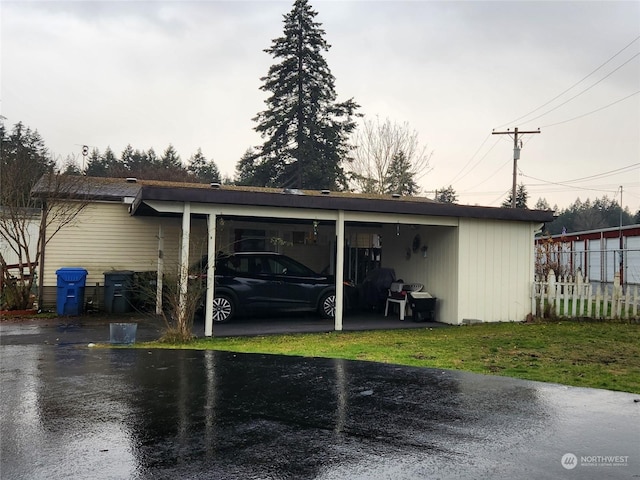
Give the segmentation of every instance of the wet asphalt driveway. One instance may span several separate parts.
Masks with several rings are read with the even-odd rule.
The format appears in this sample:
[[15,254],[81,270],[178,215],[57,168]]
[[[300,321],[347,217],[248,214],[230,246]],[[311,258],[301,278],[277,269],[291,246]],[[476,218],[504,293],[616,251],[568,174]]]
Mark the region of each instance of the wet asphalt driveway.
[[353,361],[202,351],[88,348],[79,342],[53,345],[4,342],[0,349],[1,410],[1,479],[380,479],[573,478],[577,479],[640,478],[640,395],[563,386],[435,369],[422,369]]

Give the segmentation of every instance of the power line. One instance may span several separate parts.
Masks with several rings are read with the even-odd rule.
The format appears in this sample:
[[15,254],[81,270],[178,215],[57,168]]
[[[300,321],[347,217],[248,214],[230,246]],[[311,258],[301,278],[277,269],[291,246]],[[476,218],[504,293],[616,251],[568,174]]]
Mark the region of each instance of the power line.
[[493,200],[494,201],[489,202],[489,206],[493,205],[494,203],[498,201],[504,196],[509,194],[509,190],[507,190],[507,191],[500,194],[500,196]]
[[582,118],[610,107],[640,93],[640,90],[625,97],[597,109],[581,115],[559,122],[558,122],[544,126],[540,128],[546,128],[559,125],[573,121]]
[[498,172],[503,169],[506,165],[512,161],[513,160],[509,159],[505,162],[496,170],[489,176],[486,179],[470,188],[467,190],[472,190],[487,182],[488,180],[493,179]]
[[501,128],[505,126],[510,124],[515,123],[532,114],[543,108],[562,96],[581,83],[599,70],[619,55],[634,43],[640,39],[640,36],[638,36],[615,54],[587,75],[577,82],[547,102],[526,114],[516,119],[501,125],[495,128]]
[[[576,183],[581,181],[597,179],[612,175],[619,173],[625,172],[630,169],[634,169],[636,167],[640,166],[640,162],[638,163],[631,164],[621,168],[589,176],[571,180],[566,180],[562,181],[563,184]],[[546,180],[535,179],[547,183],[554,183]]]
[[[567,185],[563,183],[557,182],[549,182],[540,178],[533,177],[529,175],[525,175],[523,172],[522,176],[526,178],[530,178],[533,180],[537,180],[540,182],[544,182],[549,185],[556,185],[560,187],[569,188],[576,190],[583,190],[593,192],[607,192],[611,193],[617,190],[609,190],[605,188],[585,187],[579,187],[576,185]],[[555,190],[558,191],[563,191],[561,190]],[[531,187],[532,185],[528,185]]]
[[474,165],[463,175],[456,179],[459,181],[466,177],[472,171],[482,162],[502,139],[498,138],[494,144],[491,147]]
[[562,103],[551,109],[533,118],[528,120],[529,123],[540,118],[552,112],[565,105],[576,98],[589,90],[603,81],[632,60],[639,56],[640,56],[640,53],[638,53],[632,57],[624,63],[615,69],[604,77],[580,92]]
[[[570,184],[564,184],[561,186],[554,186],[544,182],[540,183],[528,183],[526,188],[534,188],[538,191],[541,191],[551,193],[566,192],[568,188],[572,188],[576,185]],[[608,191],[619,187],[619,182],[613,183],[607,183],[589,184],[588,188],[596,190]],[[635,183],[633,182],[629,183],[625,182],[624,186],[628,188],[636,188],[640,187],[640,183]]]
[[[553,182],[531,176],[521,173],[521,176],[535,180],[547,183],[548,184],[560,186],[573,189],[589,191],[607,191],[607,190],[592,188],[585,187],[581,187],[574,185],[569,185],[564,183],[558,182]],[[617,190],[609,191],[610,193]]]
[[[487,141],[491,136],[491,134],[488,134],[481,144],[476,150],[475,152],[467,162],[462,168],[447,184],[452,185],[458,178],[475,157],[482,148]],[[472,167],[472,169],[470,171],[474,169]],[[468,171],[467,174],[469,173]]]

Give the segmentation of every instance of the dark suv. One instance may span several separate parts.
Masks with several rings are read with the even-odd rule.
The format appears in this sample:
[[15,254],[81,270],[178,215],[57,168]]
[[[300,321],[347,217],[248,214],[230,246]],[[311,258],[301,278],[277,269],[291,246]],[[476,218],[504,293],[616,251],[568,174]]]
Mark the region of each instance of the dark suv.
[[[335,277],[318,274],[290,257],[270,252],[239,252],[233,254],[221,256],[216,259],[215,276],[215,296],[213,304],[213,321],[220,323],[229,321],[237,314],[277,312],[316,311],[326,318],[333,318],[335,314]],[[200,261],[200,270],[206,273],[207,257]],[[345,299],[350,294],[345,293]]]

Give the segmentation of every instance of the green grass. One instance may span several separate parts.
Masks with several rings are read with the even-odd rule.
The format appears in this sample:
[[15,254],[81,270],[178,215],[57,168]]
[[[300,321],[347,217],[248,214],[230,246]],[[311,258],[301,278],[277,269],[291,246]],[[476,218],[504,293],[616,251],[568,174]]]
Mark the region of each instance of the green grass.
[[357,332],[343,332],[201,339],[185,344],[143,343],[137,347],[207,349],[253,353],[261,353],[362,360],[413,366],[452,369],[570,385],[640,393],[640,324],[617,322],[584,322],[563,321],[555,322],[481,324],[447,328]]

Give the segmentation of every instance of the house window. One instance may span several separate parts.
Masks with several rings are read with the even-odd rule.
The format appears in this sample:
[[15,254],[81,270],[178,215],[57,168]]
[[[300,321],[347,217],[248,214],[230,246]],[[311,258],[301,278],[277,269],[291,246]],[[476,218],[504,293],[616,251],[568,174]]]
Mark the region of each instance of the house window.
[[292,243],[295,244],[305,244],[306,234],[305,232],[301,231],[293,231],[292,234]]
[[238,252],[243,251],[266,251],[266,239],[265,230],[243,229],[235,229],[234,247],[233,250]]

